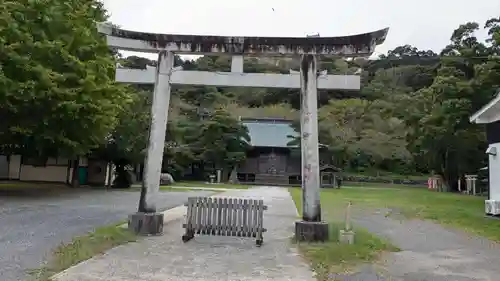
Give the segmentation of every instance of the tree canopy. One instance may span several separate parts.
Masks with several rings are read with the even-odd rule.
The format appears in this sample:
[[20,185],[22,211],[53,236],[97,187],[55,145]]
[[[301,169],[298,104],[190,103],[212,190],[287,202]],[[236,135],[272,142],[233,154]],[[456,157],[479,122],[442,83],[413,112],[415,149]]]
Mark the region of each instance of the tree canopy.
[[0,21],[2,25],[0,32],[0,117],[2,121],[0,126],[0,141],[2,153],[20,152],[38,157],[59,155],[72,156],[83,155],[101,144],[118,122],[118,116],[132,99],[131,92],[124,86],[114,82],[115,58],[96,28],[95,21],[105,21],[106,15],[100,2],[83,0],[61,1],[49,0],[33,1],[25,0],[7,1],[2,2],[0,9]]

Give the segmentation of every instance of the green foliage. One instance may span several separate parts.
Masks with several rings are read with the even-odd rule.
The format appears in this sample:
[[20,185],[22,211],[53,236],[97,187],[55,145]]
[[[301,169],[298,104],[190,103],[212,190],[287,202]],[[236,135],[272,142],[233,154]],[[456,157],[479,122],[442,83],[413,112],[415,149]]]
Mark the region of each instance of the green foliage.
[[95,21],[103,21],[107,18],[100,2],[79,0],[66,1],[45,0],[35,1],[11,1],[7,0],[2,2],[0,9],[0,21],[3,28],[0,31],[0,118],[3,122],[0,126],[0,140],[2,153],[20,153],[41,156],[63,155],[68,156],[84,155],[101,143],[117,123],[119,114],[130,101],[128,89],[114,83],[114,58],[101,35],[96,30]]
[[138,91],[131,98],[133,102],[127,104],[123,111],[118,115],[118,123],[102,145],[94,153],[103,159],[111,162],[129,164],[141,162],[144,158],[147,145],[148,135],[145,133],[137,133],[140,132],[148,132],[150,120],[150,108],[151,104],[150,97],[150,93],[142,91]]
[[230,113],[223,109],[215,109],[207,119],[199,123],[196,127],[196,133],[192,144],[194,152],[198,159],[206,163],[211,163],[217,169],[223,168],[229,169],[246,158],[245,154],[249,147],[250,138],[248,134],[248,129],[244,126],[236,119],[230,115]]
[[[457,177],[483,167],[485,158],[481,152],[485,149],[485,144],[484,128],[469,123],[469,116],[492,98],[496,90],[500,85],[499,75],[500,61],[490,57],[497,52],[495,45],[489,46],[478,41],[474,34],[480,25],[476,23],[468,23],[461,26],[453,33],[450,44],[442,51],[443,57],[432,84],[414,93],[413,104],[416,108],[406,120],[409,129],[408,144],[422,168],[434,171],[444,177],[451,189],[455,187]],[[494,20],[490,20],[486,26],[490,31],[490,42],[498,33]]]

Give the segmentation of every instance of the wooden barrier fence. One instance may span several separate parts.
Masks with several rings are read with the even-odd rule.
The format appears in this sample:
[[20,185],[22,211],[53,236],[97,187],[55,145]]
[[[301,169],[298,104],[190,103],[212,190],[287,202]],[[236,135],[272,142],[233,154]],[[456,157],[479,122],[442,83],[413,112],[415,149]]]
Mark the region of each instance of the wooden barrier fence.
[[261,246],[263,242],[263,232],[267,232],[263,225],[263,212],[268,209],[264,204],[263,200],[248,199],[228,198],[190,197],[187,204],[187,214],[186,223],[182,225],[186,230],[181,239],[186,242],[194,238],[194,234],[225,236],[248,237],[256,238],[256,245]]

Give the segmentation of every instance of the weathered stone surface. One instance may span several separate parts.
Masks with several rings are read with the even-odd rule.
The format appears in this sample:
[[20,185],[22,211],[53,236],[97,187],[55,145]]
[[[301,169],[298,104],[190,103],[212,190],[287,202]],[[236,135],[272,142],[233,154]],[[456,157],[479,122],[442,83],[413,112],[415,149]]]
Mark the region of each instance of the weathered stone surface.
[[295,225],[295,236],[298,241],[306,241],[310,242],[319,241],[327,241],[329,236],[329,228],[327,222],[316,222],[298,221]]
[[143,213],[137,212],[137,213],[129,215],[128,228],[135,233],[141,235],[161,235],[163,232],[163,220],[164,216],[163,213]]
[[339,232],[339,242],[345,244],[353,244],[354,242],[355,235],[354,231],[350,230],[351,231],[341,230]]
[[162,173],[160,177],[160,185],[170,185],[174,183],[176,183],[175,182],[172,176],[168,173]]
[[230,174],[229,183],[231,183],[235,184],[239,182],[238,179],[237,174],[237,170],[235,167]]
[[265,54],[282,56],[286,55],[290,56],[307,53],[329,55],[354,56],[361,56],[373,53],[375,47],[384,42],[388,32],[388,28],[366,33],[347,36],[331,37],[258,37],[224,36],[191,35],[151,33],[132,31],[114,27],[104,23],[98,23],[98,31],[112,37],[112,40],[108,39],[108,46],[141,51],[163,50],[168,47],[171,51],[191,54],[208,53]]

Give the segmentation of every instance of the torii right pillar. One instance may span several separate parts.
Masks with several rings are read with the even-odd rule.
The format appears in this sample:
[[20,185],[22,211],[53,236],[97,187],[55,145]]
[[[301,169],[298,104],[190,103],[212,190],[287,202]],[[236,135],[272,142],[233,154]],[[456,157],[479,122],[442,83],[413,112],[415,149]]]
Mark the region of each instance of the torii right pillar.
[[300,75],[301,91],[300,89],[301,107],[300,116],[301,120],[302,180],[303,204],[303,210],[302,221],[296,222],[295,229],[296,238],[300,241],[324,241],[328,240],[329,233],[328,223],[321,220],[320,193],[319,146],[318,134],[317,93],[317,60],[315,55],[306,54],[301,56],[300,67]]
[[[301,110],[300,114],[301,132],[302,194],[303,192],[302,216],[302,220],[295,223],[295,236],[298,241],[326,241],[329,237],[329,231],[328,222],[322,221],[321,213],[320,194],[321,178],[320,180],[318,125],[318,79],[317,54],[306,53],[301,55],[300,66],[300,86]],[[342,45],[339,49],[344,49],[362,45],[369,46],[366,50],[354,52],[355,53],[363,53],[369,55],[373,52],[375,46],[382,43],[385,39],[388,29],[379,32],[370,34],[372,36],[347,36],[337,41],[335,45]],[[359,42],[364,42],[364,44],[359,44]]]

